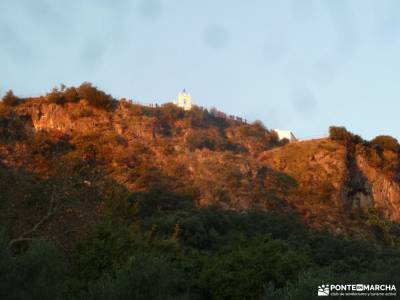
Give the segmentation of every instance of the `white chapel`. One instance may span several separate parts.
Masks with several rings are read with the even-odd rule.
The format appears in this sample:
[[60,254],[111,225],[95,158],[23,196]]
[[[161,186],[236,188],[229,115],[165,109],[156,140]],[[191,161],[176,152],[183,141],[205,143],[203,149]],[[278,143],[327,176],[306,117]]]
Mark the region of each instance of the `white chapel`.
[[182,108],[187,111],[190,110],[191,110],[193,104],[191,95],[184,89],[178,96],[178,100],[174,102],[177,106]]

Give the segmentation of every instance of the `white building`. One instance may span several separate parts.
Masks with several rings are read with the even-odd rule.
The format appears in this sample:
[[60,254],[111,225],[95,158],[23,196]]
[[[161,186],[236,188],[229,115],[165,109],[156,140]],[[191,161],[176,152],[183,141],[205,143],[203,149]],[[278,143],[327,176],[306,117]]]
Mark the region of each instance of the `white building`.
[[178,96],[178,100],[174,102],[177,106],[182,108],[187,111],[187,110],[191,110],[193,103],[192,98],[190,94],[186,92],[185,88]]
[[297,141],[297,139],[294,135],[292,131],[286,130],[275,129],[271,130],[274,131],[278,136],[279,140],[285,139],[289,140],[289,142]]

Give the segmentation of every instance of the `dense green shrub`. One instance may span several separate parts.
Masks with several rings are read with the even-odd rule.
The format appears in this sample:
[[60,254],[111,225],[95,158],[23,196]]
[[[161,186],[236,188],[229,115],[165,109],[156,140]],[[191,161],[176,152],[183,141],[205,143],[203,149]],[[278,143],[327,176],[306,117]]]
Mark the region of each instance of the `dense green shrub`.
[[3,240],[0,246],[0,299],[18,300],[31,299],[43,300],[64,299],[64,283],[67,277],[68,272],[66,260],[57,248],[52,244],[38,241],[31,244],[26,251],[16,255],[8,248],[4,240]]
[[208,260],[200,276],[200,285],[204,294],[202,296],[207,299],[211,298],[216,299],[257,299],[269,282],[276,286],[283,286],[287,280],[296,278],[299,270],[304,268],[308,263],[307,255],[301,251],[295,251],[291,250],[288,244],[282,241],[269,239],[268,236],[258,236],[250,238],[246,238],[240,234],[235,234],[227,239],[221,249]]
[[91,235],[85,240],[80,243],[74,251],[72,255],[72,269],[74,273],[74,279],[72,285],[73,289],[79,288],[88,284],[100,278],[103,273],[112,271],[125,262],[129,257],[134,249],[139,247],[143,247],[142,241],[138,238],[130,228],[122,224],[105,221],[99,224]]
[[169,261],[161,253],[158,255],[147,254],[143,252],[129,258],[128,262],[114,273],[105,275],[101,279],[90,286],[89,293],[84,293],[82,298],[95,300],[102,299],[106,300],[155,299],[192,299],[189,296],[189,286],[182,269],[179,269],[177,265]]
[[[312,299],[318,285],[338,282],[399,283],[400,265],[398,249],[379,246],[363,241],[350,240],[327,233],[309,231],[294,218],[279,214],[257,211],[239,213],[223,211],[213,208],[198,209],[179,205],[167,210],[151,205],[145,209],[154,212],[134,215],[138,219],[124,218],[112,219],[108,217],[96,226],[95,230],[80,242],[67,260],[50,244],[35,243],[15,254],[9,252],[3,242],[0,254],[0,296],[5,299],[189,299],[256,299],[262,296],[266,299]],[[118,210],[129,209],[129,206],[117,206]],[[140,220],[138,228],[132,225]]]

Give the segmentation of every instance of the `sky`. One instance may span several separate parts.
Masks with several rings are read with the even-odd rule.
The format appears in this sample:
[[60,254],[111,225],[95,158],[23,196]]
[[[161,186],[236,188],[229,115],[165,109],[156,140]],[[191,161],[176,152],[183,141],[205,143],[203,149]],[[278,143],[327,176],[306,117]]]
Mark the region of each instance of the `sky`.
[[225,112],[243,117],[249,121],[260,120],[269,128],[291,129],[299,138],[313,138],[326,134],[330,125],[343,126],[367,139],[377,135],[388,134],[400,139],[399,113],[400,87],[399,81],[400,63],[400,0],[200,0],[0,0],[0,96],[10,89],[22,97],[44,94],[60,83],[75,87],[87,80],[117,98],[123,97],[146,103],[162,103],[172,101],[183,88],[189,91],[198,105],[208,108],[215,107]]

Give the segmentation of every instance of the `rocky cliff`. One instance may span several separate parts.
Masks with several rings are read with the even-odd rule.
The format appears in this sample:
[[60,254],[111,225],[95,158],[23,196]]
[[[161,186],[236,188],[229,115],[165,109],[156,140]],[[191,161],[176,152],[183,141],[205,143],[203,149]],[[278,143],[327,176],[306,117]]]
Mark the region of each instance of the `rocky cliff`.
[[357,164],[360,170],[365,177],[366,181],[366,188],[364,200],[365,205],[370,205],[382,212],[389,219],[396,222],[400,222],[400,186],[398,181],[393,179],[386,175],[379,169],[374,167],[369,164],[364,154],[362,152],[357,155]]

